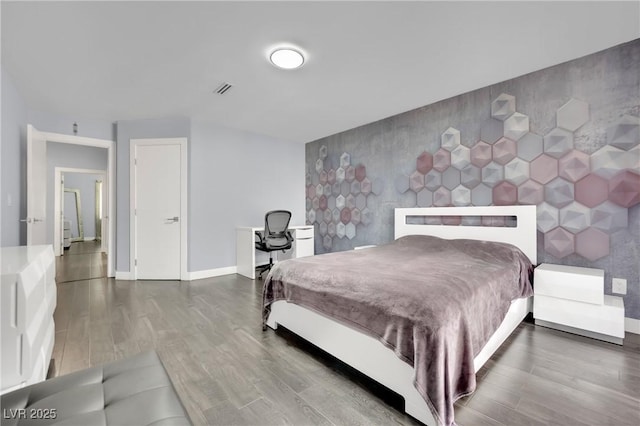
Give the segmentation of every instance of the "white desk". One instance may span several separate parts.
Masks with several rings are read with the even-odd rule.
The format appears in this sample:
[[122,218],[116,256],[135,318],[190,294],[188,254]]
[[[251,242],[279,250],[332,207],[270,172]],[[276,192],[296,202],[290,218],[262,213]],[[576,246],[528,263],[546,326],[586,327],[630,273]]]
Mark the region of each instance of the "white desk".
[[[258,264],[268,264],[269,254],[265,252],[259,251],[255,248],[255,232],[260,232],[264,231],[264,227],[237,227],[237,273],[255,280],[255,269]],[[288,228],[291,232],[294,240],[291,249],[282,254],[281,250],[272,253],[277,256],[277,261],[292,258],[296,258],[314,255],[314,228],[311,224],[301,226],[291,226]]]

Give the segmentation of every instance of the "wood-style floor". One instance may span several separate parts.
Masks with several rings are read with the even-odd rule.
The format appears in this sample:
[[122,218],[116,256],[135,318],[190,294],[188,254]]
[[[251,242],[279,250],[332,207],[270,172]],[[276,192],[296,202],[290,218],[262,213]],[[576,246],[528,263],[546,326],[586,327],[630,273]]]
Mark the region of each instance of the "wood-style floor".
[[[418,424],[402,413],[402,399],[288,332],[261,331],[261,282],[234,275],[188,282],[162,281],[117,281],[105,278],[68,281],[64,275],[71,269],[62,264],[55,317],[56,340],[53,354],[59,375],[131,355],[147,349],[157,350],[194,424],[229,425],[363,425]],[[476,393],[456,403],[456,419],[459,425],[640,425],[640,336],[627,334],[623,347],[544,328],[524,322],[479,372]]]
[[85,241],[83,242],[73,242],[68,249],[65,249],[63,256],[56,257],[56,282],[59,283],[71,281],[86,280],[94,278],[107,277],[107,259],[106,254],[100,254],[101,247],[101,243],[97,241]]

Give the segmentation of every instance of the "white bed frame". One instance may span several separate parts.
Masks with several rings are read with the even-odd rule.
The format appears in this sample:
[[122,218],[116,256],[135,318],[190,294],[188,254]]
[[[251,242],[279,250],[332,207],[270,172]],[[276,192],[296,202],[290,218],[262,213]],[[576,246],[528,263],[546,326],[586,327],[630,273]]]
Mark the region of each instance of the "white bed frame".
[[[414,374],[413,367],[401,360],[377,339],[364,334],[316,312],[285,301],[277,301],[271,305],[271,313],[266,324],[273,329],[281,325],[402,396],[405,401],[405,412],[427,425],[434,426],[438,424],[425,401],[413,385]],[[395,239],[407,235],[432,235],[448,239],[463,238],[511,243],[521,249],[535,266],[537,249],[536,238],[536,206],[492,206],[486,207],[395,208]],[[474,366],[476,373],[520,323],[530,311],[530,298],[514,301],[501,325],[474,360]],[[408,216],[515,216],[518,222],[515,227],[461,226],[407,224]]]

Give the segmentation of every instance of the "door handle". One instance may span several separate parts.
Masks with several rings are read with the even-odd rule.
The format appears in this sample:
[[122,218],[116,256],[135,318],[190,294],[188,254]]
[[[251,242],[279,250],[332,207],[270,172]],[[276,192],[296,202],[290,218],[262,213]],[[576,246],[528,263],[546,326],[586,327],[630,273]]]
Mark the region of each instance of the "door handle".
[[173,222],[171,223],[179,222],[179,217],[177,216],[174,217],[165,219],[168,221]]
[[35,218],[33,220],[34,224],[36,222],[42,222],[45,220],[41,219]]
[[21,219],[18,221],[25,223],[31,223],[31,218],[27,218],[25,219]]

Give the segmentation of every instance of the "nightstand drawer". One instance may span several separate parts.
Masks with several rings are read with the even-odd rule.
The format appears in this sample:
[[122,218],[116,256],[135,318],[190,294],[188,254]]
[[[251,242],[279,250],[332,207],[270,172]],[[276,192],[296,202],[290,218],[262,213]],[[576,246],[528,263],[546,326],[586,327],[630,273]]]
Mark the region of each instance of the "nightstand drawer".
[[534,270],[534,291],[536,296],[540,295],[599,305],[604,304],[604,271],[599,269],[586,268],[562,265],[546,264],[542,264]]
[[295,229],[295,238],[298,239],[312,238],[314,235],[314,230],[313,226],[308,228],[301,228]]

